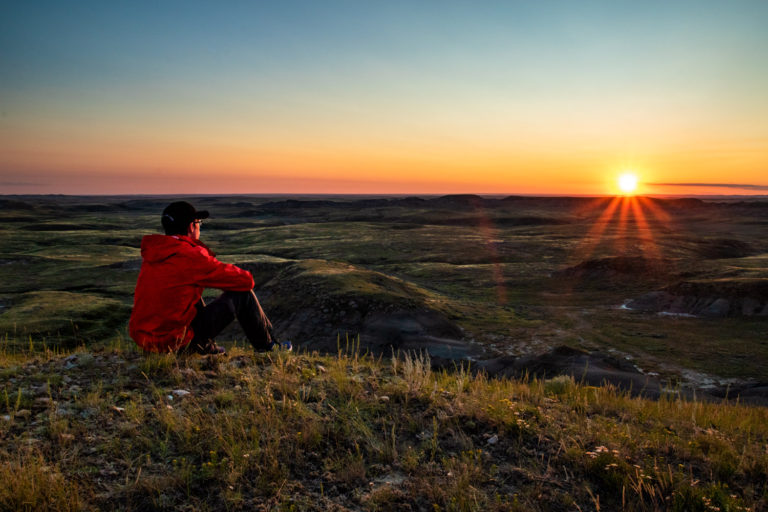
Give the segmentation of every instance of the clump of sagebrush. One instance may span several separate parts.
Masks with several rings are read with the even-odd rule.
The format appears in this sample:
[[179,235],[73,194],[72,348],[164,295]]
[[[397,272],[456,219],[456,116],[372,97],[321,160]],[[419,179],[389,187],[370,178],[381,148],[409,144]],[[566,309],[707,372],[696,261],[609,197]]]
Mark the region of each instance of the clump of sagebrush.
[[441,510],[760,510],[768,506],[768,411],[730,403],[700,403],[667,398],[655,402],[633,397],[612,388],[584,387],[563,376],[549,381],[489,379],[459,364],[453,371],[434,371],[426,354],[398,354],[384,360],[344,349],[332,357],[315,353],[261,355],[236,348],[220,359],[144,354],[117,345],[97,351],[18,353],[0,364],[3,377],[0,394],[0,510],[175,509],[241,509],[266,508],[307,510],[344,509],[391,510],[407,508]]

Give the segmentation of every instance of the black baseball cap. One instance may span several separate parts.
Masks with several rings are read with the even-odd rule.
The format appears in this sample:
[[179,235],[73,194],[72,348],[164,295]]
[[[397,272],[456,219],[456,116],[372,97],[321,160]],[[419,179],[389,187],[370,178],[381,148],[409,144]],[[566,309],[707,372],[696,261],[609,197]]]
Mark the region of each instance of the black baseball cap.
[[162,225],[166,232],[185,232],[189,224],[196,220],[205,219],[209,217],[208,210],[198,211],[188,202],[184,201],[178,201],[172,203],[165,208],[162,214]]

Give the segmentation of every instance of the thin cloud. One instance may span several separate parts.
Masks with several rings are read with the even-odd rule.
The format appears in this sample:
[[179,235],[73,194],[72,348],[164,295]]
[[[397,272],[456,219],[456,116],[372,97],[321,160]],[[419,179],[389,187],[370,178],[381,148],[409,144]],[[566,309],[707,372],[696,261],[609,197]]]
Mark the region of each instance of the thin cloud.
[[2,181],[4,182],[0,182],[0,186],[9,187],[38,187],[43,185],[39,183],[27,182]]
[[746,184],[718,183],[647,183],[651,186],[666,187],[697,187],[720,188],[746,189],[753,190],[768,190],[768,185]]

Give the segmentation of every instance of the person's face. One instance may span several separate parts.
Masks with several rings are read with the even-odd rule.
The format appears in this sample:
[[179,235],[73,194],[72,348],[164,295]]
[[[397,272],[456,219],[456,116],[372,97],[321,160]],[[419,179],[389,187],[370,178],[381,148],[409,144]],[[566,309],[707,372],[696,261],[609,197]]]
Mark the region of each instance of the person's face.
[[196,220],[191,222],[188,228],[188,236],[194,239],[199,239],[200,235],[200,228],[203,220]]

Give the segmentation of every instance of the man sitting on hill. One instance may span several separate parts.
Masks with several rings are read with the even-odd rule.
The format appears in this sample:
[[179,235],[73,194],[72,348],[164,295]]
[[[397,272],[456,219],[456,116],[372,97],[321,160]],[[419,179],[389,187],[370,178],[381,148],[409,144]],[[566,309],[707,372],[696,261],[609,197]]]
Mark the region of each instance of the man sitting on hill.
[[[271,325],[253,291],[254,281],[251,273],[234,265],[219,262],[211,250],[199,240],[202,220],[209,217],[209,211],[198,211],[188,202],[181,201],[170,204],[163,212],[161,221],[166,235],[148,235],[143,237],[141,245],[142,263],[135,292],[134,305],[129,324],[130,335],[140,347],[149,352],[196,352],[202,354],[222,354],[226,351],[214,343],[212,339],[236,318],[256,351],[269,351],[281,345],[274,340]],[[206,306],[202,299],[203,290],[208,287],[226,290],[219,297]],[[291,342],[286,342],[282,348],[291,350]]]

